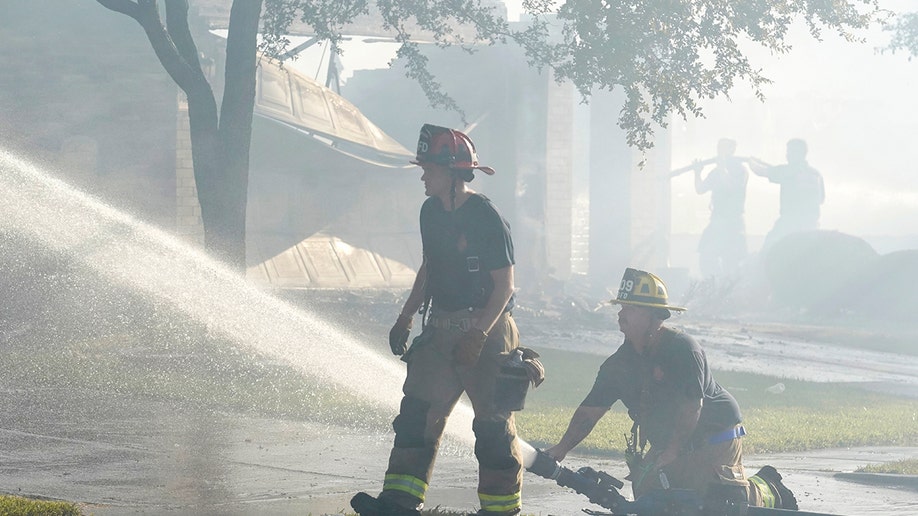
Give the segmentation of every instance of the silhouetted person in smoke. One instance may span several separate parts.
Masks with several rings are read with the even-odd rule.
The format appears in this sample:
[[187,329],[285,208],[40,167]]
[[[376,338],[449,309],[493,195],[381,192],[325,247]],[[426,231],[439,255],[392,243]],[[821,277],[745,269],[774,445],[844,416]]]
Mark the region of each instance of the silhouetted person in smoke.
[[714,168],[702,179],[704,166],[699,162],[694,168],[694,180],[696,192],[700,194],[711,192],[711,216],[709,224],[702,233],[698,248],[701,273],[704,277],[715,276],[733,271],[746,254],[744,215],[744,208],[749,171],[742,160],[734,155],[736,150],[736,141],[731,139],[721,139],[718,143],[718,151]]
[[783,165],[771,166],[753,157],[749,162],[753,172],[759,176],[766,177],[769,181],[780,185],[780,210],[779,217],[765,239],[763,249],[767,248],[788,234],[801,231],[814,230],[819,228],[820,207],[825,199],[824,183],[821,174],[806,162],[807,144],[803,139],[790,139],[787,144],[787,163]]

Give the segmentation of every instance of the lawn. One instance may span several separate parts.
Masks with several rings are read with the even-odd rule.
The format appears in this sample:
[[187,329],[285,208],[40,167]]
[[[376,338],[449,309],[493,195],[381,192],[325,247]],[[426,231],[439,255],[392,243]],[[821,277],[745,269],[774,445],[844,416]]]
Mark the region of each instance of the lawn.
[[[747,454],[784,452],[837,447],[879,445],[902,446],[918,446],[918,400],[865,391],[854,384],[816,383],[779,379],[763,375],[715,371],[715,378],[737,398],[744,416],[744,425],[748,432],[744,445]],[[540,350],[546,367],[547,382],[530,392],[526,408],[516,416],[521,437],[536,446],[550,446],[560,439],[574,410],[590,388],[603,357],[582,353]],[[577,452],[616,456],[624,452],[624,434],[630,431],[631,423],[620,402],[600,422],[589,437],[577,448]],[[781,394],[773,394],[766,389],[780,381],[785,387]]]
[[12,516],[78,516],[83,514],[75,504],[64,502],[55,501],[37,500],[14,496],[0,495],[0,514]]
[[890,474],[918,475],[918,458],[912,458],[887,463],[864,466],[856,471],[860,472],[881,473]]

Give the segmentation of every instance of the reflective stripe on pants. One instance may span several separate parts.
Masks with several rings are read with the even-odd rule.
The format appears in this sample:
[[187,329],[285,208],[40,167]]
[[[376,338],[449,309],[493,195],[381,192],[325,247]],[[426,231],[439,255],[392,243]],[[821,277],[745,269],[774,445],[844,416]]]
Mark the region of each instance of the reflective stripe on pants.
[[409,494],[423,503],[428,485],[421,479],[410,475],[394,474],[386,474],[384,480],[383,491],[400,491]]
[[518,492],[510,495],[490,495],[478,492],[478,494],[482,510],[489,512],[500,513],[505,513],[518,510],[522,507],[521,498],[521,493]]
[[757,476],[754,475],[748,478],[750,484],[750,494],[749,498],[750,502],[750,506],[754,506],[770,508],[775,508],[775,497],[770,487],[767,482]]

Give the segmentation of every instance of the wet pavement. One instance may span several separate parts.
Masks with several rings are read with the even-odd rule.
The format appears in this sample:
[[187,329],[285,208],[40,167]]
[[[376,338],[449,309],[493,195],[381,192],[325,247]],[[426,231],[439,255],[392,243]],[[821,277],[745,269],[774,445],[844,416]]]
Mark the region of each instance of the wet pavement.
[[[106,515],[166,514],[185,515],[313,515],[350,513],[348,501],[356,491],[378,492],[393,436],[389,431],[361,429],[307,421],[302,417],[289,419],[240,413],[193,397],[170,399],[100,382],[69,386],[66,378],[51,377],[46,381],[31,381],[11,375],[0,375],[0,493],[79,502],[87,514]],[[869,514],[901,516],[918,514],[918,487],[913,480],[851,473],[860,466],[918,457],[918,448],[881,448],[841,449],[747,457],[746,465],[751,474],[766,463],[776,466],[797,496],[802,510],[850,516]],[[475,488],[477,469],[466,431],[454,432],[441,450],[428,498],[428,506],[458,511],[478,509]],[[585,498],[550,481],[526,473],[524,491],[524,513],[542,516],[582,514],[580,508],[592,507]],[[29,326],[26,330],[0,332],[0,370],[11,371],[20,366],[7,360],[38,344],[25,341]],[[622,461],[571,456],[564,463],[573,469],[588,465],[623,479],[626,473]],[[372,335],[384,334],[381,319],[389,315],[389,308],[358,301],[356,305],[384,311],[386,315],[360,314],[368,323],[364,331]],[[139,359],[148,348],[126,349],[123,342],[112,350]],[[45,343],[62,354],[89,353],[81,348]],[[450,425],[470,427],[467,410],[459,410]],[[104,369],[106,350],[96,350],[91,359]],[[544,341],[562,342],[544,331],[535,333]],[[607,331],[598,331],[597,346],[610,337]],[[569,337],[584,343],[583,332]],[[913,367],[913,361],[903,360],[902,368]],[[391,355],[384,361],[400,365]],[[41,372],[40,363],[29,369]],[[622,494],[631,496],[627,485]],[[343,312],[358,313],[354,307]]]
[[[349,511],[348,500],[355,491],[378,491],[392,437],[388,434],[299,421],[259,418],[110,392],[51,389],[25,393],[4,384],[0,409],[0,493],[80,502],[87,514],[106,515],[162,514],[191,515],[236,515],[335,514]],[[863,448],[747,457],[747,470],[773,463],[785,477],[785,482],[796,494],[803,510],[848,515],[875,514],[904,515],[918,513],[918,488],[856,483],[835,477],[837,472],[850,472],[859,466],[918,456],[918,448]],[[473,510],[476,506],[475,484],[476,466],[470,448],[460,440],[450,440],[441,451],[428,499],[428,506],[454,510]],[[585,498],[546,480],[527,473],[524,486],[525,513],[540,515],[579,514],[582,507],[591,507]],[[571,468],[590,465],[620,478],[626,474],[620,461],[572,456],[564,463]]]

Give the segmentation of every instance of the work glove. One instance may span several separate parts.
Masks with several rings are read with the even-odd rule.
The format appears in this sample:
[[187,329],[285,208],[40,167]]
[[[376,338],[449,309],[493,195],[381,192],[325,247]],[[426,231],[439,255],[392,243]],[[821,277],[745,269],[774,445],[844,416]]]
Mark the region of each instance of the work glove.
[[407,343],[412,325],[413,318],[409,315],[400,314],[396,322],[393,326],[389,333],[389,340],[390,348],[393,354],[399,356],[403,355],[408,349]]
[[472,367],[477,363],[487,337],[487,333],[477,328],[472,328],[462,334],[454,349],[454,360],[458,365],[466,367]]
[[534,388],[538,387],[545,379],[545,370],[543,365],[539,359],[540,355],[532,349],[519,347],[522,357],[523,365],[526,369],[527,375],[531,383]]

